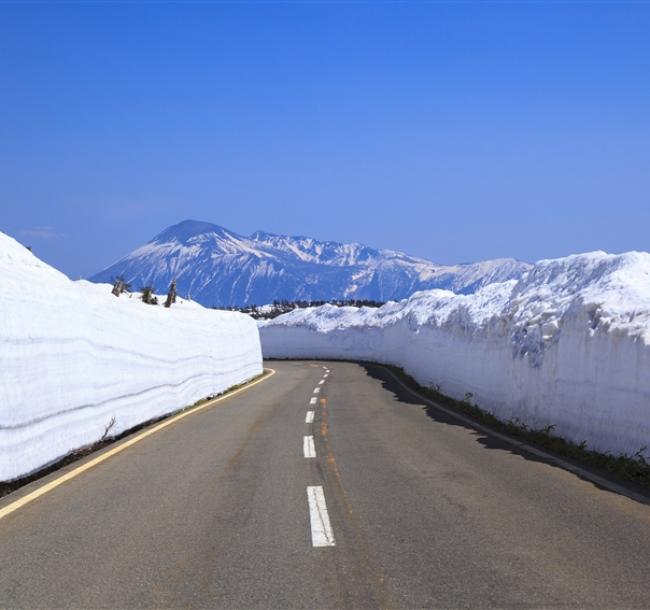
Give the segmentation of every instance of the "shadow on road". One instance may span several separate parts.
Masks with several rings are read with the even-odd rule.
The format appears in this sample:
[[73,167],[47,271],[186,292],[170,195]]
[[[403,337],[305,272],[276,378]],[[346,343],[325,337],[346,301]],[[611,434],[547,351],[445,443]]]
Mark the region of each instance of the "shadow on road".
[[[528,443],[528,441],[507,441],[494,434],[486,433],[477,426],[486,427],[484,423],[473,425],[450,414],[436,405],[432,399],[428,398],[426,402],[408,390],[393,378],[391,374],[382,366],[369,363],[356,363],[365,370],[368,376],[380,381],[385,389],[393,394],[399,402],[420,407],[432,420],[438,423],[464,428],[474,433],[472,437],[485,448],[491,450],[502,450],[529,460],[567,471],[601,490],[613,493],[617,492],[578,472],[569,471],[554,459],[544,458],[516,444],[518,442]],[[600,470],[582,462],[563,455],[556,458],[613,483],[642,498],[630,498],[650,505],[650,494],[646,488],[629,481],[618,478],[606,471]],[[552,451],[545,447],[539,447],[541,451],[552,455]],[[459,413],[459,416],[470,419],[467,415]],[[452,406],[444,406],[445,409],[453,410]],[[504,435],[500,430],[497,434]],[[414,393],[418,390],[413,388]]]

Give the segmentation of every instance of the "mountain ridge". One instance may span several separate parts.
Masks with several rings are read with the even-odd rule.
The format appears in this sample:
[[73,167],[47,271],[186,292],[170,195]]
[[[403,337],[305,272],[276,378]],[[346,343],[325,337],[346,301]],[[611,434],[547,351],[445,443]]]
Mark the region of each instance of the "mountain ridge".
[[419,290],[434,288],[444,288],[467,294],[486,284],[520,277],[531,265],[512,259],[499,259],[454,265],[442,265],[395,250],[374,248],[360,243],[345,243],[302,236],[289,236],[258,230],[247,237],[216,224],[195,220],[185,220],[164,229],[146,243],[89,279],[94,282],[110,282],[116,277],[122,277],[136,287],[151,285],[157,292],[164,292],[172,280],[176,280],[179,293],[190,297],[207,306],[221,306],[263,304],[282,299],[297,300],[368,299],[384,301],[404,298]]

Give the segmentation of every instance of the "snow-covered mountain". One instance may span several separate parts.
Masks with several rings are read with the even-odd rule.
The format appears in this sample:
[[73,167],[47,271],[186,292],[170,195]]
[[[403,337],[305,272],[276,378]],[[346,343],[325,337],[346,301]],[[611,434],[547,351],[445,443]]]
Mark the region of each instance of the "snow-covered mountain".
[[385,301],[404,298],[419,290],[443,287],[466,295],[487,284],[520,277],[531,265],[512,259],[502,259],[450,266],[440,265],[396,251],[376,249],[355,243],[347,244],[304,237],[283,236],[257,231],[247,238],[212,223],[186,220],[163,231],[147,243],[90,279],[95,282],[109,282],[116,277],[123,277],[137,289],[149,284],[158,292],[165,292],[171,281],[176,278],[179,295],[189,296],[207,306],[261,304],[283,299],[296,300],[369,299]]

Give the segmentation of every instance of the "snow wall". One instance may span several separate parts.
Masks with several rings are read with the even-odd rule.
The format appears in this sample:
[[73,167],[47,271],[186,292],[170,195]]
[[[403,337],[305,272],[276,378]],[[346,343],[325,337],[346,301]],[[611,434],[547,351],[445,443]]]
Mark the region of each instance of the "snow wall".
[[617,256],[597,252],[537,263],[521,280],[489,285],[472,295],[464,296],[441,290],[420,292],[399,303],[389,303],[380,309],[325,306],[294,311],[259,325],[264,357],[356,359],[399,365],[424,386],[440,385],[440,391],[459,400],[471,392],[473,402],[504,420],[516,419],[535,429],[555,425],[554,433],[598,451],[633,454],[650,444],[650,254],[633,252]]
[[169,413],[255,377],[263,371],[258,330],[253,320],[246,315],[205,309],[197,304],[180,299],[170,308],[145,304],[135,296],[123,295],[117,298],[111,294],[111,286],[72,281],[34,256],[25,247],[0,232],[0,482],[26,475],[81,447],[99,440],[109,426],[109,436],[114,436],[141,423]]

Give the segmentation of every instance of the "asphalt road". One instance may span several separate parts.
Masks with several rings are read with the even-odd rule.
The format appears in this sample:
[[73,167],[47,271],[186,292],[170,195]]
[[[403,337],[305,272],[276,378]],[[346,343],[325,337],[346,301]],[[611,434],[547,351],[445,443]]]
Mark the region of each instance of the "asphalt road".
[[[559,607],[650,608],[650,506],[612,492],[432,410],[397,385],[380,367],[320,362],[272,362],[277,374],[246,392],[178,422],[132,446],[0,520],[0,607],[139,608],[360,608]],[[61,470],[1,500],[0,509],[61,474]]]

